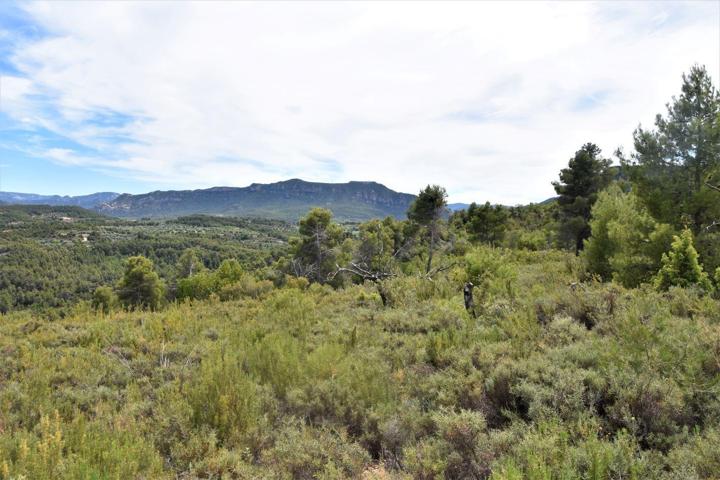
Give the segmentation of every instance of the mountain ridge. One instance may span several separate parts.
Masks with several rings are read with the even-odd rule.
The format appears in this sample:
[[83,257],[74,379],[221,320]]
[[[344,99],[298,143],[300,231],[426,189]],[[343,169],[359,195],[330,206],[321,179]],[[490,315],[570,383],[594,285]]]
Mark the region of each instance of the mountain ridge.
[[368,219],[389,216],[404,218],[407,210],[415,195],[393,191],[380,183],[369,181],[352,181],[344,183],[330,183],[310,182],[295,178],[269,184],[253,183],[246,187],[233,187],[219,186],[206,189],[154,191],[143,194],[122,194],[111,200],[97,205],[94,210],[107,215],[126,218],[164,218],[195,214],[262,217],[286,220],[296,220],[304,215],[310,208],[317,207],[329,208],[337,219],[347,221],[363,221]]
[[98,192],[90,194],[74,196],[64,195],[46,195],[30,193],[6,192],[0,192],[0,204],[48,205],[57,206],[79,206],[85,208],[93,208],[100,204],[111,201],[121,194],[112,192]]

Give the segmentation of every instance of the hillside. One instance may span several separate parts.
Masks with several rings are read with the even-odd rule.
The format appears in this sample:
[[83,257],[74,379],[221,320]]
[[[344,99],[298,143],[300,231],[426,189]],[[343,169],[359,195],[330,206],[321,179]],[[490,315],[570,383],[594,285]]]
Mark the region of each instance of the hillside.
[[97,210],[104,214],[125,218],[162,217],[173,217],[200,213],[217,215],[272,218],[293,221],[305,214],[311,207],[323,207],[331,209],[337,219],[347,221],[360,221],[373,218],[390,216],[403,218],[415,195],[395,192],[376,182],[318,183],[294,179],[270,184],[253,184],[247,187],[220,187],[198,190],[172,191],[158,191],[138,195],[124,194],[99,206]]

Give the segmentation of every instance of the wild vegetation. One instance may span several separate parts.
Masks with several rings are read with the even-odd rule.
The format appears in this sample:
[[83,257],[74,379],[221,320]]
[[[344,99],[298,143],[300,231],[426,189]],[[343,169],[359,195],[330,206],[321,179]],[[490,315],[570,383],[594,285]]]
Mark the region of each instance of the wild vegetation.
[[651,131],[637,128],[635,153],[613,168],[593,143],[582,145],[559,175],[557,202],[519,207],[476,205],[447,216],[443,187],[431,185],[421,191],[403,220],[389,218],[357,224],[337,224],[330,210],[312,209],[294,228],[279,222],[194,216],[166,222],[110,220],[78,209],[61,210],[38,207],[2,207],[1,284],[7,312],[0,319],[0,479],[102,478],[451,479],[712,479],[720,472],[720,185],[720,99],[704,68],[695,66],[683,79],[683,90]]

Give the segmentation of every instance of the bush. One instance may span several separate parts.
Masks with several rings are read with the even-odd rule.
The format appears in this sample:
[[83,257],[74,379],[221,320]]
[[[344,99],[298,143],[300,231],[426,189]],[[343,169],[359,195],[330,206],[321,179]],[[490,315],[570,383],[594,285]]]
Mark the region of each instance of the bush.
[[466,280],[471,282],[475,285],[476,301],[480,306],[488,298],[495,295],[506,295],[512,300],[515,296],[515,287],[517,280],[517,270],[511,258],[501,250],[481,246],[465,255],[465,268]]
[[670,251],[662,256],[662,266],[655,279],[655,286],[660,290],[666,290],[671,286],[678,286],[682,287],[697,286],[706,291],[712,290],[712,285],[708,276],[704,271],[698,260],[698,255],[693,245],[693,241],[692,234],[689,229],[685,229],[680,236],[675,236]]
[[99,286],[93,293],[92,302],[92,306],[96,311],[100,311],[106,314],[116,308],[119,303],[119,298],[111,286]]

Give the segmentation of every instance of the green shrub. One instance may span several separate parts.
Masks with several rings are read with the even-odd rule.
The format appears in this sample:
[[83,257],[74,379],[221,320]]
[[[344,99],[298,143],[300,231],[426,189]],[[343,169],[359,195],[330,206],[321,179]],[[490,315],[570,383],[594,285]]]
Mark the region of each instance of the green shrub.
[[192,416],[194,424],[199,427],[205,425],[214,429],[221,441],[237,441],[241,434],[256,422],[259,411],[259,390],[257,386],[244,371],[241,362],[241,357],[234,355],[227,355],[223,352],[216,352],[202,362],[199,372],[185,390],[185,394],[192,409]]
[[685,229],[680,236],[675,236],[670,251],[662,256],[662,265],[655,279],[655,287],[661,290],[666,290],[671,286],[679,286],[683,287],[696,286],[706,291],[712,289],[712,285],[707,274],[704,271],[698,260],[698,255],[693,245],[693,241],[692,234],[689,229]]
[[110,313],[114,309],[116,308],[119,303],[119,298],[111,286],[99,286],[93,293],[92,302],[92,306],[96,311],[100,311],[106,314]]
[[515,297],[517,277],[517,270],[510,256],[501,250],[488,247],[479,246],[464,256],[466,280],[475,284],[476,302],[481,305],[487,298],[497,295],[506,295],[511,301]]

